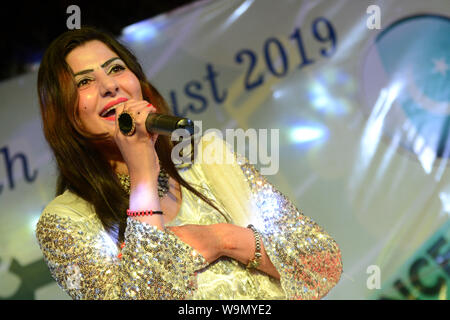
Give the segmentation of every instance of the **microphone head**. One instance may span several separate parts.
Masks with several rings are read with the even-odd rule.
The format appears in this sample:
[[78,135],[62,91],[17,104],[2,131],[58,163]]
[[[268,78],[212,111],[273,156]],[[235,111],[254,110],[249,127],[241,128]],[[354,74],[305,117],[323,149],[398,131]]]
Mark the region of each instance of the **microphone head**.
[[193,135],[194,133],[194,126],[193,121],[187,118],[183,118],[177,122],[177,129],[184,129],[188,131],[190,135]]
[[148,132],[155,132],[159,134],[170,135],[172,134],[172,132],[178,129],[184,129],[188,131],[190,135],[194,135],[194,125],[193,121],[187,118],[166,115],[160,114],[150,113],[147,117],[145,124]]

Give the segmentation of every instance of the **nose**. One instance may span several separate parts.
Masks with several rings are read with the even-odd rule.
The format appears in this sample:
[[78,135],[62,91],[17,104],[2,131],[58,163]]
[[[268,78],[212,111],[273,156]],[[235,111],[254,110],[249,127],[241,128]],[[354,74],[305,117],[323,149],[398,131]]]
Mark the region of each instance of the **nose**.
[[119,85],[118,84],[113,77],[109,77],[107,74],[103,74],[98,78],[100,94],[103,96],[115,96],[119,89]]

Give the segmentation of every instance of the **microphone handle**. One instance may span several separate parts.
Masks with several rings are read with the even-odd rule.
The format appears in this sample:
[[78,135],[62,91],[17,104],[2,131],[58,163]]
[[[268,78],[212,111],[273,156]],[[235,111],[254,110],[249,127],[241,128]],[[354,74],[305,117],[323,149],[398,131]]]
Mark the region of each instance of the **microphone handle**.
[[164,135],[171,135],[172,132],[178,129],[186,129],[192,136],[194,133],[194,125],[192,120],[185,118],[154,113],[150,113],[147,117],[145,122],[146,128],[148,132],[156,133]]

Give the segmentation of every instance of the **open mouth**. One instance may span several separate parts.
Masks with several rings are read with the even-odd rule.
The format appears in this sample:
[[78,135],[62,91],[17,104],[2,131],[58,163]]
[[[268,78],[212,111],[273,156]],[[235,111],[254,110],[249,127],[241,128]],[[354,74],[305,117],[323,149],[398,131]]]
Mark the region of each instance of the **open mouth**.
[[101,114],[101,117],[105,118],[109,118],[113,116],[115,116],[116,110],[115,111],[116,107],[117,106],[115,106],[111,108],[105,112]]
[[124,103],[125,102],[122,102],[117,104],[113,106],[112,106],[100,114],[101,117],[106,119],[107,120],[115,120],[116,110],[116,108]]

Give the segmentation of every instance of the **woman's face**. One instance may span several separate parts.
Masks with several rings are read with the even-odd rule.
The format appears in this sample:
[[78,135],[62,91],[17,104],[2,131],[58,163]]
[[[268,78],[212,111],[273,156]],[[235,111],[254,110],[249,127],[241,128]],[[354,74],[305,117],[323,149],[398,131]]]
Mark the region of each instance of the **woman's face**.
[[79,97],[78,114],[84,129],[89,132],[95,134],[108,132],[112,138],[115,128],[115,113],[112,111],[105,114],[105,110],[121,102],[132,99],[137,100],[142,100],[142,93],[140,84],[138,79],[118,56],[115,52],[114,52],[102,42],[97,40],[92,40],[72,50],[66,57],[66,61],[72,70],[78,87]]

